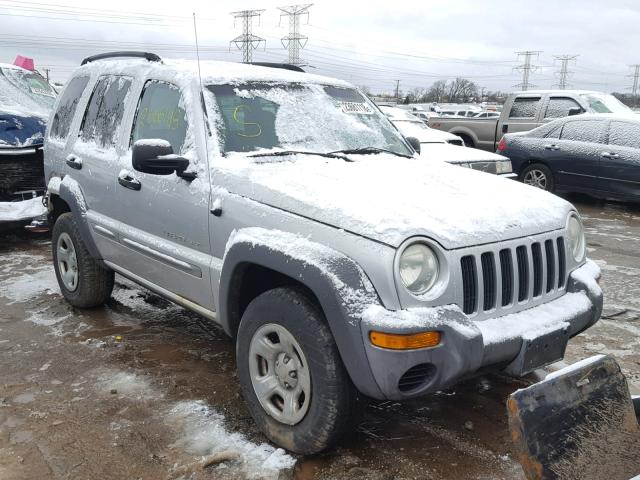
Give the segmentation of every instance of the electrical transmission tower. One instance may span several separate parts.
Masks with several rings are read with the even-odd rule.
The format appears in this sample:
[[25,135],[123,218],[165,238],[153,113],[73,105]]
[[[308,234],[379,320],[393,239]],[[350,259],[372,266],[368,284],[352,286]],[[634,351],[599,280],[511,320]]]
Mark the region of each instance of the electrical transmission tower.
[[572,72],[568,70],[569,63],[575,60],[579,55],[554,55],[554,59],[561,61],[560,67],[560,71],[558,72],[559,78],[557,85],[559,89],[566,89],[569,85],[567,81],[569,76]]
[[523,92],[535,86],[529,82],[530,77],[531,73],[536,71],[538,68],[538,66],[532,64],[532,57],[538,57],[541,51],[522,51],[518,52],[515,52],[519,58],[524,57],[523,64],[514,69],[522,72],[522,82],[513,87],[520,87]]
[[264,41],[266,45],[266,40],[263,38],[252,34],[252,25],[254,17],[260,17],[265,10],[245,10],[230,13],[234,16],[234,25],[236,19],[242,19],[242,23],[243,33],[230,41],[230,45],[233,44],[237,47],[237,49],[242,51],[244,63],[249,63],[252,61],[253,51]]
[[303,64],[300,58],[300,49],[304,48],[308,40],[308,37],[300,33],[300,20],[301,16],[306,15],[308,24],[309,12],[309,8],[314,4],[301,4],[282,7],[278,7],[281,12],[280,18],[286,15],[289,19],[289,34],[281,38],[283,47],[288,49],[288,63],[295,65]]
[[634,64],[629,66],[634,69],[634,73],[628,76],[633,77],[633,82],[632,91],[634,106],[635,108],[637,105],[638,95],[638,91],[640,87],[640,64]]

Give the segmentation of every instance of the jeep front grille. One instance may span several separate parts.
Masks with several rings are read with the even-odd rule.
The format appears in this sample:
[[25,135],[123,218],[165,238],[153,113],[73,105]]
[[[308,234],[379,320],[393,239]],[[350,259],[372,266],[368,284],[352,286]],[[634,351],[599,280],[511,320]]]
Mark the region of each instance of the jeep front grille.
[[473,253],[460,256],[462,287],[460,303],[464,312],[469,315],[493,311],[497,309],[504,310],[505,314],[517,306],[525,305],[537,299],[557,296],[566,284],[566,257],[563,236],[546,236],[546,238],[530,238],[507,248],[492,251],[491,246],[473,249]]

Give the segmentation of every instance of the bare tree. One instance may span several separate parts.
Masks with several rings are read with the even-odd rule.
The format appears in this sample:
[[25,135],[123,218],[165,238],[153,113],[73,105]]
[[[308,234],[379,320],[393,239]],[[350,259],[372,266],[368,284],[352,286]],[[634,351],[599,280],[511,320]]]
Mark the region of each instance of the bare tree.
[[478,95],[478,87],[473,81],[460,77],[456,77],[456,79],[448,83],[448,98],[450,102],[462,101],[463,102],[470,101]]
[[442,102],[446,96],[447,88],[447,80],[438,80],[432,84],[427,92],[425,97],[425,101],[436,102]]

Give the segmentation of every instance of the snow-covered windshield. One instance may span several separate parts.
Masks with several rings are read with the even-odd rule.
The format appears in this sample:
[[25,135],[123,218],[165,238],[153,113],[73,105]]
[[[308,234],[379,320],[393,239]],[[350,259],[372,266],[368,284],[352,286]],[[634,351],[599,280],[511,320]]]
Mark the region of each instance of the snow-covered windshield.
[[325,153],[340,150],[348,150],[371,147],[388,150],[405,155],[411,155],[412,151],[386,117],[367,99],[355,89],[328,85],[285,83],[251,82],[237,85],[207,85],[208,90],[213,93],[219,113],[215,127],[219,133],[223,152],[251,152],[266,149],[300,150]]
[[620,113],[625,114],[632,113],[631,109],[625,105],[612,95],[608,94],[600,94],[591,93],[579,95],[588,103],[590,110],[594,113]]
[[56,95],[53,89],[41,75],[21,69],[13,68],[0,68],[0,111],[8,111],[27,115],[32,114],[47,115],[55,100]]

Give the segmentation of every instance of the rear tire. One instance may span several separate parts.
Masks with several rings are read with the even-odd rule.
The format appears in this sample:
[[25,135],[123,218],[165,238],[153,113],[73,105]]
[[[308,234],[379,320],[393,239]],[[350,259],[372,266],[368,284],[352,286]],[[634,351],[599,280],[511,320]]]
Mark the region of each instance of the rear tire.
[[[336,443],[352,427],[357,399],[356,391],[344,367],[335,342],[321,310],[314,300],[301,288],[275,288],[258,296],[249,304],[242,317],[237,337],[237,354],[238,376],[243,396],[256,423],[269,439],[288,450],[301,454],[315,454]],[[286,409],[286,400],[292,396],[292,408]]]
[[78,225],[72,213],[68,212],[58,216],[52,234],[52,243],[54,267],[59,286],[64,297],[72,306],[80,308],[92,308],[103,304],[110,298],[114,283],[114,272],[103,267],[91,256],[82,239]]
[[555,184],[552,171],[545,165],[541,163],[535,163],[529,165],[521,172],[520,177],[521,182],[549,192],[555,192]]

